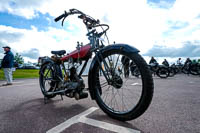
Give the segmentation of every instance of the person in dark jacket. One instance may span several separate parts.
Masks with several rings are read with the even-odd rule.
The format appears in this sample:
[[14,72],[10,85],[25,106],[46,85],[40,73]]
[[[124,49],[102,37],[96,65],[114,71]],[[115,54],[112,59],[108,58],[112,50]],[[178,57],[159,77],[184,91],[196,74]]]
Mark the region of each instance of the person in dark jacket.
[[125,78],[128,78],[129,76],[129,61],[130,61],[128,57],[124,56],[122,56],[121,62],[122,62],[124,69],[124,74]]
[[192,62],[190,58],[187,58],[184,64],[184,66],[186,66],[192,64]]
[[155,58],[153,57],[151,57],[151,59],[149,63],[150,64],[157,64],[157,62]]
[[14,56],[10,49],[12,49],[8,46],[5,46],[4,48],[3,46],[5,53],[4,52],[5,55],[1,63],[1,67],[3,68],[4,74],[7,81],[7,83],[5,84],[3,84],[3,86],[10,85],[12,85],[12,81],[13,79],[12,74],[12,70],[14,63]]
[[164,61],[162,63],[163,65],[169,67],[169,64],[167,60],[165,58]]

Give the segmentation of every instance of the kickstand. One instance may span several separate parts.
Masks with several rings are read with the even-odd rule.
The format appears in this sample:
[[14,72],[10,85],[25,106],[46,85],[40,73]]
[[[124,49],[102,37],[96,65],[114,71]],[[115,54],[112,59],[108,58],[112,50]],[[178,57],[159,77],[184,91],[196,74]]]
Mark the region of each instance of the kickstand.
[[48,104],[47,103],[48,98],[46,97],[44,97],[44,104]]
[[63,97],[61,93],[60,97],[61,95],[61,100],[63,100]]

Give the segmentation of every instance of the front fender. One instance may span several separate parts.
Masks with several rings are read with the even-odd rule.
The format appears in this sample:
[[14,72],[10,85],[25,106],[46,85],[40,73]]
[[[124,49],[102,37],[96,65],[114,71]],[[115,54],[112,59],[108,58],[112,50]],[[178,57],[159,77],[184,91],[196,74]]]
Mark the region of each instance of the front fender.
[[100,50],[102,52],[108,51],[111,50],[117,51],[120,50],[123,52],[127,52],[131,54],[131,53],[135,53],[138,52],[136,53],[141,52],[136,48],[127,44],[112,44],[114,45],[109,45]]
[[123,53],[127,53],[129,54],[141,52],[136,48],[127,44],[112,44],[114,45],[109,45],[103,48],[96,54],[91,63],[89,70],[88,79],[88,83],[90,95],[92,100],[96,99],[95,98],[95,92],[94,90],[95,84],[93,80],[95,79],[94,74],[94,69],[96,66],[97,64],[98,66],[98,60],[99,54],[102,54],[102,56],[104,52],[113,51],[121,51]]

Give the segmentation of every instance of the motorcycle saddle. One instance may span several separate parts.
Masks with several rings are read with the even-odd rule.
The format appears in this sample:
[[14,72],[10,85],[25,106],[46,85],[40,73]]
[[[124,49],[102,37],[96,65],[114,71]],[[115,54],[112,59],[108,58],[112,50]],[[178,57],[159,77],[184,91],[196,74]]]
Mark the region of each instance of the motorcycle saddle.
[[51,51],[52,54],[59,55],[60,56],[65,54],[67,52],[64,50],[61,50],[57,51]]

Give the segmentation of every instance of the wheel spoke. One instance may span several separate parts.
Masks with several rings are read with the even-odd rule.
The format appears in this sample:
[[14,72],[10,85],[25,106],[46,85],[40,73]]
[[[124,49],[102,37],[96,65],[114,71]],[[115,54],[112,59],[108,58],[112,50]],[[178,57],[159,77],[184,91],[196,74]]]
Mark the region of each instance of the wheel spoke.
[[102,89],[103,88],[107,86],[108,86],[108,84],[106,80],[105,82],[101,84]]
[[105,103],[107,101],[107,97],[109,93],[108,92],[109,88],[111,87],[109,86],[110,87],[106,90],[107,92],[103,95],[102,99],[104,99],[106,93]]
[[45,76],[43,77],[46,77],[49,73],[50,69],[49,68]]
[[[108,83],[104,76],[100,76],[100,74],[97,75],[99,76],[97,81],[100,86],[103,92],[99,93],[98,92],[101,102],[104,103],[103,105],[114,113],[118,114],[130,112],[138,103],[140,99],[142,94],[142,83],[143,78],[135,78],[131,73],[131,68],[129,67],[135,67],[136,70],[137,68],[140,74],[139,66],[138,68],[137,64],[129,57],[125,57],[128,59],[128,62],[122,62],[122,57],[125,55],[119,54],[109,54],[111,55],[104,56],[104,60],[100,62],[103,64],[107,63],[106,64],[108,65],[104,65],[106,74],[108,74],[110,78],[111,84],[110,82]],[[141,85],[137,86],[131,84],[136,83],[137,83],[141,84]],[[126,76],[128,72],[129,74],[130,75]]]

